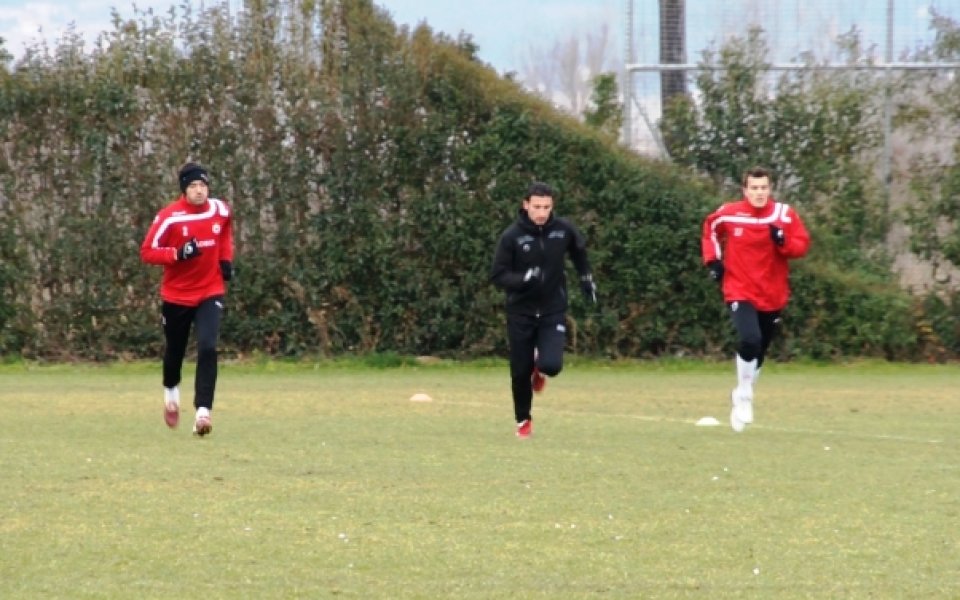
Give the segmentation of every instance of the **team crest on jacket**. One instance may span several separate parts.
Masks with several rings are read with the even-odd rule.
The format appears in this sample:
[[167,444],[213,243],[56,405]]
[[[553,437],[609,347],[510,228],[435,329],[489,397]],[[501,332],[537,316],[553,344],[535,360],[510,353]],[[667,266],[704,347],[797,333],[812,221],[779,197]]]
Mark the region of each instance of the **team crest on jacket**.
[[212,227],[212,230],[214,234],[219,234],[221,231],[221,227],[219,223],[214,223]]
[[533,236],[528,235],[524,235],[517,238],[518,245],[520,245],[523,252],[529,252],[531,248],[531,244],[534,240]]

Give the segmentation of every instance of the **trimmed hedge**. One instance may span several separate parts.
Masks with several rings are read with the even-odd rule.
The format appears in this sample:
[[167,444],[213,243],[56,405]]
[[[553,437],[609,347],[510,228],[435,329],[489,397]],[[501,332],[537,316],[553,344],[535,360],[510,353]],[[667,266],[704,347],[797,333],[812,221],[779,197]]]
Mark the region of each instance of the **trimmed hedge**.
[[[0,264],[0,352],[30,357],[107,359],[158,355],[162,347],[157,292],[160,270],[139,264],[138,246],[156,210],[176,195],[175,171],[187,158],[202,161],[213,175],[212,192],[234,206],[238,253],[223,334],[225,352],[287,356],[357,352],[481,356],[506,352],[502,296],[487,280],[498,233],[513,219],[528,181],[546,179],[559,189],[557,213],[571,217],[588,235],[600,291],[597,307],[576,298],[570,314],[573,350],[599,356],[720,355],[732,351],[730,326],[715,286],[699,264],[699,222],[721,200],[712,186],[672,166],[634,156],[528,94],[474,59],[470,49],[421,29],[399,30],[366,0],[301,5],[281,20],[281,6],[262,7],[233,22],[217,8],[178,23],[152,18],[117,25],[108,49],[84,55],[75,41],[65,40],[50,54],[32,54],[0,79]],[[782,352],[785,357],[863,355],[913,359],[922,352],[912,299],[887,284],[868,282],[851,273],[801,264]]]

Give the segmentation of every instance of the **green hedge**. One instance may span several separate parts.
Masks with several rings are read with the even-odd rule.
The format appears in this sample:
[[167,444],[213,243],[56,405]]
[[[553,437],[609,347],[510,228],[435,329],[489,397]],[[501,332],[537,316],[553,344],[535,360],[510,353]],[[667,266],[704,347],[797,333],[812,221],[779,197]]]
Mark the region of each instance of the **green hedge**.
[[[513,219],[528,181],[543,178],[559,188],[558,213],[572,218],[588,236],[600,290],[597,307],[576,298],[570,314],[573,350],[598,356],[721,355],[732,350],[730,327],[717,291],[699,263],[699,222],[720,201],[714,188],[680,169],[632,155],[538,100],[474,59],[469,50],[422,29],[399,31],[367,2],[303,4],[281,21],[278,6],[261,7],[234,23],[216,8],[175,22],[148,18],[118,25],[108,50],[85,54],[68,39],[51,54],[33,54],[0,77],[0,139],[8,150],[0,159],[0,352],[31,357],[107,359],[158,355],[162,347],[157,294],[160,270],[139,264],[138,246],[156,210],[176,195],[175,169],[188,158],[203,161],[213,176],[212,191],[234,206],[238,255],[223,334],[224,351],[285,356],[372,352],[477,356],[505,353],[502,295],[487,282],[494,244],[501,230]],[[918,317],[909,297],[887,285],[807,264],[797,272],[796,294],[782,351],[787,357],[861,355],[907,358],[919,356]]]

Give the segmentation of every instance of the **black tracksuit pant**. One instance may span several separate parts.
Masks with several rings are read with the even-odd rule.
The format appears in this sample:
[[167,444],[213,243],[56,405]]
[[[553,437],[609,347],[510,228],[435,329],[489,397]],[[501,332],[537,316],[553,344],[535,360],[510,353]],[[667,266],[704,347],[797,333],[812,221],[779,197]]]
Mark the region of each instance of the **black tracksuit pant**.
[[510,368],[515,417],[518,423],[531,418],[532,399],[533,395],[531,377],[534,366],[534,348],[538,355],[536,365],[542,374],[555,377],[561,371],[563,364],[563,355],[566,339],[565,313],[558,313],[550,315],[535,316],[507,313],[507,324],[510,352]]
[[181,370],[188,343],[191,326],[194,326],[197,344],[197,362],[194,407],[212,409],[218,372],[217,357],[217,344],[223,307],[223,296],[216,296],[205,300],[195,307],[186,306],[163,302],[162,306],[163,328],[166,341],[166,347],[163,359],[163,385],[168,388],[178,385],[181,380]]
[[762,366],[767,351],[776,334],[781,315],[780,311],[758,311],[751,303],[744,301],[729,303],[731,319],[739,338],[737,353],[744,361],[757,360],[757,369]]

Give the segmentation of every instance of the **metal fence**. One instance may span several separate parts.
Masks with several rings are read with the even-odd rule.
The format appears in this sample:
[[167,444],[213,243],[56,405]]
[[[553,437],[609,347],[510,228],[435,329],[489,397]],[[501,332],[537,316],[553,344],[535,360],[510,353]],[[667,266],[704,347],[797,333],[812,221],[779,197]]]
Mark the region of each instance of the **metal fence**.
[[[825,69],[873,69],[890,72],[906,69],[960,70],[960,63],[913,62],[916,49],[931,46],[934,35],[930,21],[937,15],[960,21],[960,0],[766,0],[645,0],[624,0],[626,16],[623,74],[625,105],[623,139],[627,145],[644,154],[663,155],[665,150],[659,140],[656,124],[661,115],[662,97],[679,86],[692,90],[691,79],[699,68],[697,64],[706,49],[718,49],[733,36],[744,37],[751,26],[763,29],[770,51],[771,72],[805,68],[810,61]],[[856,34],[869,60],[854,66],[841,61],[840,38]]]

